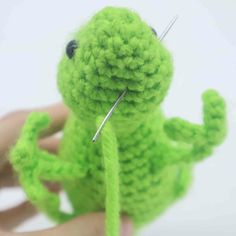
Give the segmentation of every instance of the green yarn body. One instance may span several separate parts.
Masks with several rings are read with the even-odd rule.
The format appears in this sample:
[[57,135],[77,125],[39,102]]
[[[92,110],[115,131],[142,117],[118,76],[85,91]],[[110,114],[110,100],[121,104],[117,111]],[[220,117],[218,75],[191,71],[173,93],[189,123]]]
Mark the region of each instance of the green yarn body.
[[[76,216],[95,211],[106,211],[106,236],[119,236],[119,214],[127,214],[134,222],[136,227],[141,226],[155,218],[186,192],[191,182],[193,166],[197,162],[211,155],[215,147],[223,141],[226,134],[226,108],[224,100],[215,90],[206,91],[203,96],[203,124],[194,124],[179,118],[168,119],[162,114],[161,103],[165,97],[171,82],[173,70],[172,60],[169,53],[150,28],[136,13],[127,9],[108,7],[99,12],[83,27],[76,33],[74,39],[77,45],[72,54],[63,56],[58,68],[58,85],[64,100],[71,112],[64,129],[62,141],[58,155],[54,155],[39,149],[37,142],[40,132],[50,124],[50,119],[47,114],[35,113],[31,114],[25,124],[20,138],[11,153],[11,160],[15,169],[19,174],[20,181],[30,201],[49,216],[59,222],[63,222]],[[43,181],[56,181],[62,184],[72,205],[73,213],[68,215],[60,210],[60,201],[57,194],[49,192],[43,185]],[[122,101],[103,130],[99,139],[96,143],[92,143],[92,138],[101,122],[123,89],[127,89],[127,94]]]
[[[119,160],[120,194],[120,211],[130,216],[136,225],[140,226],[148,222],[156,217],[187,190],[191,179],[192,163],[185,164],[185,162],[171,165],[165,165],[165,159],[170,155],[173,159],[178,157],[182,153],[176,153],[177,157],[173,157],[173,153],[168,154],[169,150],[168,139],[163,129],[163,118],[159,111],[149,115],[149,116],[139,123],[133,124],[128,121],[121,124],[126,131],[125,134],[113,129],[117,137]],[[76,214],[82,214],[93,211],[105,211],[106,188],[104,176],[104,162],[101,145],[102,138],[95,144],[91,143],[91,138],[96,128],[95,124],[79,119],[72,115],[66,126],[60,153],[60,157],[67,161],[74,163],[88,163],[89,169],[86,177],[72,182],[64,182],[64,188],[68,195]],[[190,160],[193,157],[189,156]]]

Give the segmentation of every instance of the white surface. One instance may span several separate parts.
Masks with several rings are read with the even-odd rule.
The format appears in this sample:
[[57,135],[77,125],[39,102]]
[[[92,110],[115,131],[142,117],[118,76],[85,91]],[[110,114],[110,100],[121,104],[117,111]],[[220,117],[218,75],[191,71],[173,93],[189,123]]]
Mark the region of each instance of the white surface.
[[[173,84],[165,103],[165,110],[168,116],[180,116],[194,122],[201,122],[201,93],[208,88],[214,88],[220,91],[227,101],[229,112],[229,134],[225,143],[217,149],[213,157],[196,166],[194,185],[188,195],[154,223],[144,229],[141,235],[146,236],[190,236],[208,235],[221,236],[231,236],[236,235],[236,185],[235,181],[236,177],[235,141],[236,137],[236,65],[236,14],[236,2],[232,0],[205,0],[197,1],[191,0],[131,1],[78,1],[74,0],[46,1],[13,0],[9,1],[0,0],[0,115],[12,110],[28,107],[34,107],[49,104],[61,99],[56,87],[56,66],[65,44],[70,38],[70,33],[85,21],[98,10],[107,5],[128,6],[138,11],[143,18],[160,33],[174,15],[179,13],[180,17],[174,28],[165,39],[165,44],[173,54],[175,62],[175,72]],[[23,194],[19,190],[5,191],[0,192],[0,204],[2,208],[23,198]],[[44,216],[39,216],[25,223],[19,230],[27,230],[45,228],[52,225]]]

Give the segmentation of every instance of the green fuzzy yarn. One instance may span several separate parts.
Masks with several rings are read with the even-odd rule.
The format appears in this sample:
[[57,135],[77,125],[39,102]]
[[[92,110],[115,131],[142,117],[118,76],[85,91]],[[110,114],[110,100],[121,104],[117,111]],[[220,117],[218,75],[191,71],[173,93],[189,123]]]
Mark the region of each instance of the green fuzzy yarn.
[[[216,91],[210,90],[204,93],[203,97],[204,109],[204,121],[202,125],[190,123],[179,118],[166,119],[162,112],[160,105],[167,93],[171,80],[173,67],[171,57],[169,53],[157,38],[150,27],[134,12],[127,9],[108,7],[99,12],[83,27],[75,35],[77,47],[71,59],[64,55],[59,65],[58,72],[58,84],[65,102],[71,110],[70,116],[65,126],[58,156],[39,149],[37,142],[40,132],[50,124],[50,119],[46,113],[32,113],[26,121],[20,138],[11,153],[11,161],[19,175],[20,181],[30,201],[49,216],[59,222],[63,222],[78,215],[96,211],[106,211],[106,236],[119,236],[119,214],[126,214],[131,218],[137,228],[157,217],[186,192],[191,182],[192,172],[194,164],[212,154],[214,147],[222,142],[226,134],[226,108],[224,100]],[[44,187],[43,182],[48,180],[60,182],[70,201],[73,209],[73,214],[66,214],[60,210],[60,201],[58,195],[50,192]],[[95,144],[91,140],[98,126],[120,93],[127,88],[127,94],[103,130],[100,138]]]
[[140,116],[155,109],[164,98],[167,90],[170,84],[172,72],[172,62],[170,54],[159,41],[149,25],[142,21],[137,14],[127,9],[109,7],[99,12],[81,29],[76,33],[74,38],[78,43],[78,47],[71,61],[65,54],[60,63],[58,70],[58,84],[65,101],[68,105],[77,115],[92,119],[100,115],[105,115],[121,91],[128,87],[129,94],[120,105],[116,113],[116,117],[123,118],[131,117],[132,119]]

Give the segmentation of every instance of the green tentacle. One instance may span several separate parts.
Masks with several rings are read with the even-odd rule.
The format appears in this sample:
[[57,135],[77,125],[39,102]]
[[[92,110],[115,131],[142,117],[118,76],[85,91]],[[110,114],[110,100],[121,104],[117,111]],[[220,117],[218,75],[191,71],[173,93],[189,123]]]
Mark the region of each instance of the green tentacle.
[[14,168],[19,174],[19,179],[29,199],[36,207],[40,209],[53,219],[59,222],[63,222],[71,218],[73,216],[60,211],[60,202],[58,194],[52,193],[46,188],[42,182],[42,180],[57,181],[61,181],[73,179],[81,177],[85,175],[86,169],[81,166],[75,165],[58,159],[56,155],[49,154],[47,151],[40,150],[37,144],[39,134],[43,129],[47,128],[50,123],[50,118],[48,114],[44,113],[31,113],[26,121],[19,139],[17,143],[11,151],[11,161]]
[[204,105],[203,109],[204,115],[204,125],[192,124],[187,121],[183,120],[179,118],[174,118],[169,120],[165,122],[164,128],[169,138],[177,142],[186,143],[192,145],[192,150],[188,157],[185,154],[184,158],[190,158],[193,157],[193,161],[197,161],[203,159],[208,156],[212,153],[214,147],[221,143],[225,139],[227,127],[226,122],[226,106],[224,100],[216,91],[212,90],[207,90],[203,95],[203,99]]
[[[119,164],[118,153],[117,142],[115,134],[112,129],[111,124],[108,122],[104,128],[101,135],[102,147],[104,159],[105,172],[106,194],[106,236],[118,236],[119,235],[120,218],[119,214],[120,210],[119,193]],[[98,119],[98,125],[100,125],[100,119]]]

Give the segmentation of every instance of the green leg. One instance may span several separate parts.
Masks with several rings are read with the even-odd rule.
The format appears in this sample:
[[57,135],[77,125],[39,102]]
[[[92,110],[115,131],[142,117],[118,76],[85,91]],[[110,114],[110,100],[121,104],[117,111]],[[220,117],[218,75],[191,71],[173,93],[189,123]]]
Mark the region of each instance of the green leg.
[[[119,190],[119,164],[118,153],[117,142],[115,134],[112,129],[111,124],[108,122],[104,128],[101,135],[102,148],[103,152],[104,160],[105,172],[106,194],[106,236],[120,236],[120,217],[119,213],[120,213]],[[100,125],[100,122],[97,123]]]
[[30,171],[20,174],[20,180],[21,184],[25,191],[29,200],[39,209],[44,212],[51,218],[55,220],[57,222],[63,222],[69,220],[72,216],[68,214],[64,213],[60,211],[60,201],[58,195],[54,193],[49,192],[44,186],[39,179],[38,176],[34,176]]
[[49,125],[50,120],[48,114],[38,113],[32,113],[27,120],[24,126],[19,140],[11,152],[11,161],[15,170],[19,173],[20,181],[30,201],[52,218],[59,222],[62,222],[72,217],[72,216],[64,213],[60,211],[60,201],[58,195],[49,191],[42,182],[42,180],[57,181],[61,182],[61,181],[79,178],[86,174],[86,170],[81,166],[75,165],[58,159],[57,156],[53,155],[39,149],[37,143],[39,133]]
[[56,156],[44,151],[41,151],[40,155],[41,161],[39,161],[38,168],[37,172],[39,177],[44,180],[59,181],[57,182],[68,181],[73,180],[85,177],[87,170],[88,167],[83,165],[82,163],[78,164],[73,164],[69,162],[62,160],[58,159],[57,156]]

